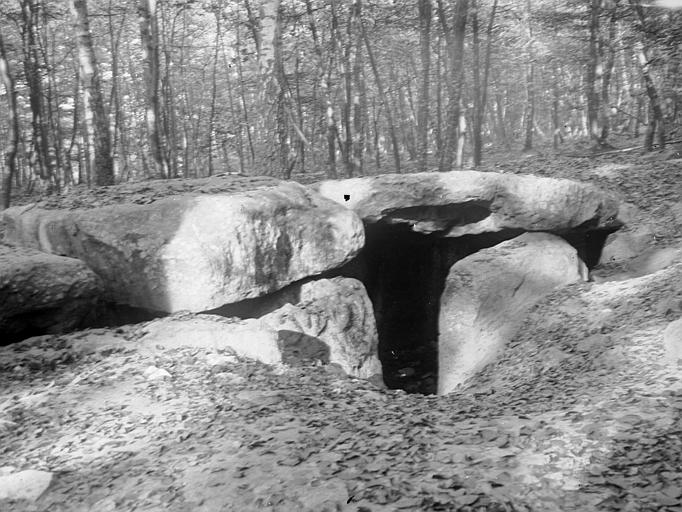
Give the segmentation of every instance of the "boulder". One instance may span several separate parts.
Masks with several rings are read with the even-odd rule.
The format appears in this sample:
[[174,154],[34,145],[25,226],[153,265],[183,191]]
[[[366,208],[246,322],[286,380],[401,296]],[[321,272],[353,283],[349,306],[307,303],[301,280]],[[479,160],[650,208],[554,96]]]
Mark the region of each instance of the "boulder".
[[536,176],[470,171],[457,171],[446,173],[392,174],[321,182],[314,187],[319,193],[356,212],[364,221],[374,223],[379,222],[407,224],[412,230],[426,234],[435,232],[443,236],[458,237],[463,235],[514,229],[529,231],[560,231],[585,225],[591,228],[617,229],[620,224],[617,219],[618,203],[614,198],[591,185],[564,179],[545,178]]
[[309,282],[301,286],[301,303],[287,304],[272,312],[257,319],[236,320],[210,315],[180,315],[153,321],[146,325],[140,343],[152,347],[160,346],[167,348],[186,346],[220,349],[229,349],[239,355],[256,359],[267,364],[285,363],[293,365],[308,361],[319,360],[325,363],[337,363],[347,374],[361,378],[369,378],[382,372],[377,353],[378,338],[371,303],[362,284],[357,280],[346,278],[333,278]]
[[300,302],[295,305],[288,304],[269,314],[261,317],[261,321],[280,333],[284,330],[301,333],[320,340],[330,348],[330,361],[338,364],[350,375],[367,379],[382,372],[378,356],[378,334],[372,304],[362,283],[355,279],[338,277],[331,279],[321,279],[302,284],[300,292]]
[[455,263],[450,269],[440,303],[439,330],[439,367],[438,394],[446,394],[472,377],[495,358],[518,330],[527,311],[544,296],[559,286],[587,279],[587,272],[584,264],[578,257],[574,248],[557,236],[545,233],[527,233],[518,237],[495,246],[478,252]]
[[53,475],[49,472],[29,469],[10,474],[0,476],[0,501],[11,500],[35,502],[41,497],[50,486]]
[[601,254],[600,263],[605,264],[620,264],[638,256],[646,251],[653,246],[655,233],[653,227],[645,224],[640,226],[610,234],[607,238]]
[[57,209],[62,203],[48,203],[10,208],[3,213],[7,226],[6,239],[18,245],[28,246],[50,253],[79,258],[88,264],[103,280],[108,300],[150,310],[169,312],[184,310],[198,312],[272,292],[300,279],[340,266],[354,256],[364,244],[364,229],[361,221],[354,213],[296,183],[267,180],[254,184],[252,179],[231,177],[212,181],[197,180],[197,189],[192,188],[193,180],[183,180],[184,187],[174,195],[170,185],[137,184],[137,188],[164,187],[158,193],[132,194],[133,185],[107,191],[107,195],[124,203],[99,205],[92,201],[65,203],[73,210]]
[[622,222],[624,228],[614,233],[609,234],[605,241],[600,258],[600,264],[624,264],[635,258],[642,256],[655,248],[653,247],[656,241],[655,226],[647,221],[647,216],[636,205],[629,203],[620,203],[618,213],[618,220]]
[[616,281],[634,278],[643,276],[657,272],[677,263],[682,262],[682,246],[671,246],[662,248],[654,247],[647,249],[637,256],[626,261],[622,266],[623,270],[614,274],[601,275],[606,273],[604,272],[596,273],[593,278],[595,282]]
[[95,309],[102,291],[100,282],[96,275],[80,260],[43,253],[32,249],[17,248],[0,245],[0,336],[0,344],[14,341],[31,336],[47,333],[59,333],[71,330],[81,325]]

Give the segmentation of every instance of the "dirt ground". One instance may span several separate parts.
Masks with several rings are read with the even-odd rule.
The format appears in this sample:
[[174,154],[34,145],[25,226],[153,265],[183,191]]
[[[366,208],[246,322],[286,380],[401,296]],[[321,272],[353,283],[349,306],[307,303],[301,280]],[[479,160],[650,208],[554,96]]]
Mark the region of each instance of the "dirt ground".
[[[629,279],[627,264],[596,269],[597,280],[557,290],[535,307],[500,359],[486,368],[470,385],[445,397],[412,395],[344,376],[334,366],[270,367],[227,354],[219,360],[207,351],[188,348],[152,351],[135,348],[136,326],[118,329],[131,341],[126,346],[107,344],[107,330],[83,331],[76,339],[49,335],[0,348],[0,476],[27,469],[51,472],[51,486],[35,502],[0,501],[1,511],[299,511],[303,512],[466,511],[682,511],[682,366],[665,362],[662,331],[682,314],[682,261],[678,259],[658,272]],[[594,182],[640,208],[636,222],[650,224],[655,234],[650,250],[678,247],[682,242],[682,163],[627,153],[586,158],[535,155],[504,164],[491,161],[487,170],[522,172]],[[165,370],[169,374],[156,379],[149,367]]]

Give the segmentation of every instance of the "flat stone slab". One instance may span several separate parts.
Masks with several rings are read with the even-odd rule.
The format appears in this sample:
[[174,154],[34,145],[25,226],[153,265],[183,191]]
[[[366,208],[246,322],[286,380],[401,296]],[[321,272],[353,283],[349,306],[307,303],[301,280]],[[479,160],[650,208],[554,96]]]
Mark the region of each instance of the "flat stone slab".
[[74,329],[93,311],[102,293],[101,283],[95,274],[81,260],[48,254],[36,250],[0,245],[0,344],[11,342],[27,337],[47,333],[59,333]]
[[366,222],[381,222],[407,224],[416,232],[437,233],[442,236],[458,237],[463,235],[514,229],[529,231],[550,231],[572,229],[587,223],[593,228],[617,226],[618,203],[613,197],[591,185],[564,179],[545,178],[536,176],[472,171],[455,171],[446,173],[389,174],[371,177],[323,181],[313,187],[321,194],[354,211]]
[[[156,311],[171,312],[186,310],[197,312],[270,293],[298,280],[338,267],[354,257],[364,244],[364,227],[357,215],[301,185],[267,178],[260,180],[230,177],[172,182],[147,182],[110,188],[101,207],[94,199],[82,204],[70,196],[62,200],[11,208],[5,211],[6,239],[14,244],[81,259],[103,279],[108,300]],[[107,204],[117,197],[123,204]]]

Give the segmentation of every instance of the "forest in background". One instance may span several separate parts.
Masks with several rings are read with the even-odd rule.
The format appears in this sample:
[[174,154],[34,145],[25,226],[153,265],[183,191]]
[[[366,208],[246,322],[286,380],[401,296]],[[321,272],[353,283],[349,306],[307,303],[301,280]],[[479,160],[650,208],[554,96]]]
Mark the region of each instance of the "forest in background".
[[682,116],[682,8],[671,0],[293,0],[199,0],[177,1],[135,0],[0,0],[0,149],[4,206],[9,206],[11,189],[57,191],[79,184],[95,186],[148,178],[200,177],[227,172],[270,175],[288,179],[293,173],[322,172],[329,178],[406,170],[449,170],[479,166],[488,148],[528,151],[540,143],[558,146],[568,139],[589,139],[593,148],[608,149],[617,137],[644,138],[645,151],[663,147],[674,138]]

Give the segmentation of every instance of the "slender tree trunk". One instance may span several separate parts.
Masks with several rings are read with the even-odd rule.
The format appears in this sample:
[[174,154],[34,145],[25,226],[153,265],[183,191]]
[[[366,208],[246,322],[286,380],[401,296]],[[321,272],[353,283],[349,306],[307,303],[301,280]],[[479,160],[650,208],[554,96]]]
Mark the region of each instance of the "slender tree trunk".
[[353,142],[353,167],[356,174],[363,175],[365,143],[366,123],[368,107],[367,103],[366,86],[364,76],[363,46],[361,21],[362,19],[362,0],[354,0],[353,25],[355,33],[355,57],[353,65],[353,80],[355,93],[353,99],[353,131],[354,135]]
[[[316,63],[319,75],[317,79],[323,91],[323,96],[325,104],[325,117],[327,148],[327,162],[326,177],[333,180],[337,177],[336,166],[336,140],[337,128],[333,105],[330,91],[331,87],[331,71],[334,66],[335,46],[329,53],[329,65],[326,73],[323,64],[325,60],[324,54],[319,39],[311,0],[305,0],[310,31],[313,39],[314,47],[317,58]],[[336,42],[335,33],[333,29],[331,42],[334,46]]]
[[637,43],[637,55],[641,67],[641,71],[649,101],[649,120],[645,137],[644,145],[646,151],[652,151],[654,139],[658,134],[658,139],[659,149],[663,149],[666,143],[665,134],[665,128],[663,124],[663,118],[659,95],[650,72],[649,58],[643,44]]
[[378,121],[379,115],[375,100],[373,97],[372,102],[372,110],[373,132],[373,143],[375,155],[375,161],[377,169],[381,169],[381,153],[379,145],[379,134]]
[[456,155],[458,140],[458,132],[460,113],[460,101],[463,78],[463,65],[464,41],[468,7],[468,0],[457,0],[454,10],[452,27],[448,26],[446,15],[442,0],[438,0],[438,7],[439,15],[446,37],[446,41],[448,48],[448,55],[450,62],[448,81],[448,102],[445,131],[445,139],[439,165],[439,172],[447,172],[452,170]]
[[[175,43],[175,24],[178,13],[171,16],[165,15],[162,8],[162,33],[161,46],[164,58],[164,74],[160,81],[160,89],[164,107],[161,118],[162,138],[165,142],[162,146],[162,155],[169,177],[174,178],[178,177],[177,133],[176,96],[173,86],[172,72],[174,68],[172,60],[172,49]],[[173,4],[165,2],[161,4],[167,10]],[[181,4],[177,6],[183,12],[189,7]],[[170,28],[166,28],[168,17],[171,17]]]
[[221,26],[221,14],[220,9],[216,9],[215,13],[216,25],[216,31],[214,43],[215,44],[213,65],[212,70],[211,95],[211,101],[209,119],[207,148],[208,152],[208,172],[209,176],[213,175],[214,170],[213,157],[213,152],[215,125],[216,104],[217,90],[217,76],[219,52],[220,48]]
[[94,171],[94,180],[96,186],[110,185],[114,183],[113,163],[111,157],[111,142],[109,128],[108,117],[105,110],[98,69],[93,46],[89,25],[86,0],[73,0],[71,5],[77,37],[80,71],[80,77],[83,95],[84,114],[91,151],[91,167]]
[[440,37],[436,46],[437,50],[436,65],[436,128],[435,132],[436,138],[436,153],[440,161],[443,148],[442,125],[442,86],[443,82],[442,71],[442,43]]
[[419,99],[418,112],[418,140],[417,144],[418,162],[418,170],[424,173],[427,169],[428,147],[429,119],[430,95],[431,79],[431,32],[432,10],[431,0],[419,0],[419,34],[421,61],[421,68],[422,80]]
[[480,166],[482,155],[482,121],[483,121],[481,100],[482,100],[480,64],[480,45],[479,22],[479,6],[477,0],[471,0],[471,19],[473,46],[472,50],[473,56],[472,72],[473,76],[473,95],[474,105],[472,133],[473,152],[472,159],[474,168]]
[[[240,93],[243,115],[243,124],[247,133],[247,139],[249,146],[250,163],[252,167],[255,161],[255,152],[248,108],[246,100],[246,92],[244,82],[244,77],[242,60],[239,56],[236,60],[237,64],[238,77],[240,86]],[[240,48],[242,44],[240,26],[240,19],[237,17],[236,36],[237,47]]]
[[490,63],[492,52],[492,34],[497,7],[498,0],[494,0],[492,5],[491,12],[486,31],[487,42],[483,67],[484,68],[482,84],[480,78],[480,63],[479,59],[480,47],[480,43],[478,33],[478,6],[474,2],[472,14],[472,28],[474,39],[473,49],[474,51],[474,108],[473,131],[473,164],[475,167],[481,165],[482,155],[482,131],[487,103],[487,97],[490,67]]
[[287,178],[292,170],[289,160],[289,144],[287,118],[287,86],[282,49],[281,27],[283,22],[282,17],[281,0],[266,0],[261,3],[260,22],[260,52],[259,65],[262,84],[262,97],[265,105],[275,104],[275,137],[277,146],[278,158],[277,166],[279,175]]
[[9,123],[4,162],[5,168],[3,183],[2,209],[9,208],[11,199],[12,181],[16,173],[16,168],[19,139],[19,119],[17,110],[16,93],[13,78],[10,69],[1,32],[0,33],[0,80],[4,86],[5,91],[8,103],[8,109],[7,114]]
[[48,128],[44,104],[44,97],[38,51],[38,38],[36,32],[39,5],[33,0],[21,0],[22,18],[22,37],[24,48],[24,65],[26,80],[29,91],[29,101],[32,117],[32,146],[29,164],[34,174],[38,176],[43,182],[47,182],[51,177],[51,171],[49,164]]
[[232,77],[228,60],[226,53],[223,50],[223,68],[225,72],[225,78],[228,95],[228,99],[230,106],[230,110],[233,126],[237,127],[237,147],[239,162],[240,174],[245,175],[245,167],[244,146],[243,135],[241,125],[241,120],[235,104]]
[[[408,108],[409,106],[406,97],[405,91],[402,85],[398,85],[396,97],[393,104],[400,129],[401,138],[404,146],[408,153],[408,160],[415,161],[417,157],[414,134],[413,129],[416,123],[416,121],[413,110]],[[401,83],[395,68],[395,66],[391,65],[389,77],[392,83],[397,84]],[[409,90],[407,96],[409,100]],[[409,79],[405,82],[409,83]]]
[[599,144],[601,133],[599,126],[599,114],[600,110],[599,103],[600,96],[599,95],[597,84],[601,76],[598,46],[600,26],[599,20],[602,0],[590,0],[589,22],[588,26],[589,30],[588,59],[586,70],[585,85],[585,94],[587,102],[587,115],[588,133],[592,140]]
[[160,132],[159,77],[159,66],[157,4],[157,0],[139,0],[138,8],[143,60],[143,69],[145,92],[145,117],[154,177],[166,178],[170,176],[169,170],[164,160]]
[[556,63],[553,61],[552,72],[552,110],[551,114],[552,118],[553,148],[557,151],[559,144],[564,142],[562,131],[560,124],[560,117],[559,113],[560,103],[559,74],[559,69]]
[[598,143],[601,146],[607,146],[607,141],[610,129],[610,102],[609,91],[615,63],[616,13],[616,5],[610,3],[609,7],[611,10],[607,35],[607,39],[602,41],[602,52],[606,52],[606,57],[603,63],[603,72],[601,84],[600,113],[600,119],[601,131]]
[[49,29],[47,9],[39,5],[41,21],[38,42],[39,53],[42,61],[40,66],[43,70],[45,116],[47,128],[48,166],[50,170],[51,181],[58,193],[61,189],[64,168],[63,161],[63,152],[61,146],[61,128],[60,117],[58,113],[60,101],[55,68],[50,62],[55,62],[55,44],[51,44],[49,38]]
[[[80,120],[80,111],[78,99],[80,95],[80,73],[79,66],[75,65],[75,71],[74,89],[73,91],[74,105],[72,119],[72,133],[70,143],[67,152],[67,158],[71,161],[73,158],[73,150],[76,146],[76,156],[78,167],[78,176],[77,183],[81,184],[82,167],[81,150],[78,140]],[[71,174],[70,181],[74,181],[72,166],[70,163],[69,167]]]
[[463,156],[466,139],[467,126],[466,113],[466,109],[464,108],[462,99],[460,99],[459,117],[458,121],[457,140],[457,144],[455,164],[458,169],[462,169],[464,162]]
[[345,139],[342,148],[343,159],[346,172],[346,177],[352,177],[354,173],[354,165],[352,160],[353,144],[353,134],[351,126],[352,86],[352,73],[351,66],[354,59],[354,53],[356,49],[353,47],[352,28],[352,21],[358,0],[353,0],[351,6],[346,29],[346,41],[343,53],[344,98],[342,119]]
[[[659,149],[664,149],[666,142],[666,138],[664,122],[659,94],[650,71],[650,60],[648,54],[648,50],[642,41],[637,41],[635,47],[635,51],[639,64],[647,95],[649,99],[649,120],[644,143],[645,151],[652,151],[654,138],[658,135],[658,139]],[[642,31],[646,33],[647,27],[645,16],[642,7],[637,0],[630,0],[630,4],[637,15]]]
[[525,126],[525,137],[523,151],[530,151],[533,146],[533,133],[535,122],[535,90],[534,77],[535,69],[533,45],[534,41],[531,19],[531,0],[527,0],[526,5],[526,14],[527,46],[526,81],[526,102],[524,114]]
[[510,149],[510,144],[506,123],[507,123],[506,114],[506,110],[504,102],[503,96],[500,92],[496,91],[495,100],[495,107],[496,113],[499,129],[499,135],[505,148]]
[[124,180],[128,173],[128,152],[126,130],[123,126],[125,121],[123,111],[121,107],[119,69],[119,50],[122,33],[127,17],[127,9],[125,10],[120,24],[116,30],[113,23],[114,17],[114,0],[109,0],[107,8],[109,40],[111,48],[111,69],[112,73],[111,86],[111,99],[109,104],[109,108],[113,113],[114,126],[112,132],[112,154],[114,169],[114,173],[118,173]]
[[367,34],[366,29],[363,22],[362,27],[363,37],[371,67],[375,80],[379,96],[385,109],[393,151],[395,173],[401,173],[400,156],[399,147],[390,103],[387,98],[386,93],[377,65]]

